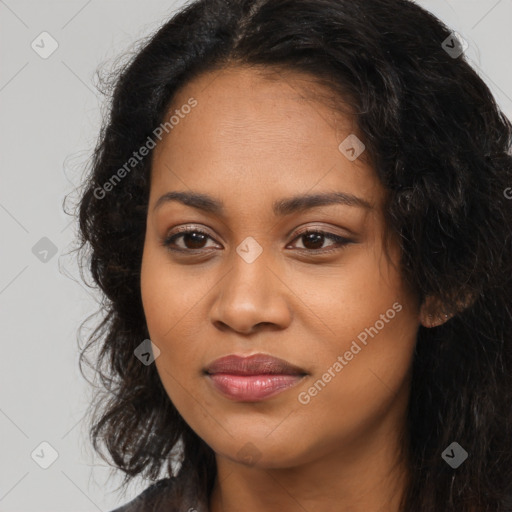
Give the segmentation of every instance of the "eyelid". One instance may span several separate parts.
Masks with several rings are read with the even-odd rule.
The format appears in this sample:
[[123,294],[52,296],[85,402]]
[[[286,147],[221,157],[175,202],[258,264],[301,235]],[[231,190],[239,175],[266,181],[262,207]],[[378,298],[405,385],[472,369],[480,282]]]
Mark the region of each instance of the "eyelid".
[[307,249],[297,248],[301,251],[313,254],[318,253],[328,253],[341,250],[347,245],[355,242],[354,238],[349,238],[345,236],[334,233],[323,228],[319,228],[314,226],[312,227],[308,227],[296,233],[295,237],[292,239],[292,243],[301,238],[301,237],[310,233],[323,235],[325,239],[333,240],[335,243],[327,248],[321,249]]
[[[160,239],[161,246],[162,245],[169,250],[173,251],[172,250],[192,253],[195,250],[191,249],[173,248],[171,250],[170,244],[171,240],[175,240],[179,238],[180,235],[183,235],[191,232],[203,234],[212,240],[216,243],[218,243],[212,235],[207,231],[204,228],[188,224],[190,225],[181,226],[169,232]],[[196,249],[199,251],[204,249]]]
[[[341,250],[347,245],[358,241],[351,236],[349,237],[343,235],[339,235],[328,230],[328,228],[317,226],[310,225],[296,232],[289,245],[294,243],[299,238],[310,233],[321,234],[327,239],[334,241],[332,247],[316,249],[297,248],[298,251],[314,254],[324,254]],[[165,235],[160,244],[170,251],[189,253],[193,254],[197,251],[202,251],[206,249],[211,249],[211,247],[196,249],[177,248],[171,247],[171,243],[183,235],[191,232],[200,233],[218,244],[217,240],[203,228],[192,224],[183,226],[179,226],[172,234]]]

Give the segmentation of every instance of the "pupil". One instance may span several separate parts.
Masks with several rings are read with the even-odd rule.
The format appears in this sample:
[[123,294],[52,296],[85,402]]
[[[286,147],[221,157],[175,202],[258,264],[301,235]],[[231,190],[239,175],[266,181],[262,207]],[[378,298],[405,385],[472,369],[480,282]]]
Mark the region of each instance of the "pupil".
[[[184,239],[185,245],[189,248],[194,249],[198,249],[203,247],[205,241],[206,235],[196,232],[193,232],[184,234]],[[303,243],[305,247],[315,249],[321,248],[323,244],[324,239],[324,235],[320,234],[313,233],[309,233],[303,236]]]
[[[309,233],[305,235],[302,235],[306,238],[307,242],[305,244],[303,240],[303,245],[308,248],[317,249],[322,247],[324,239],[324,235],[321,234]],[[313,242],[314,247],[308,247],[307,243],[310,243],[308,242]]]
[[[196,249],[200,248],[203,246],[201,244],[205,242],[206,235],[200,233],[194,232],[190,232],[192,233],[186,233],[184,236],[184,241],[185,245],[189,248]],[[189,246],[192,245],[192,247]]]

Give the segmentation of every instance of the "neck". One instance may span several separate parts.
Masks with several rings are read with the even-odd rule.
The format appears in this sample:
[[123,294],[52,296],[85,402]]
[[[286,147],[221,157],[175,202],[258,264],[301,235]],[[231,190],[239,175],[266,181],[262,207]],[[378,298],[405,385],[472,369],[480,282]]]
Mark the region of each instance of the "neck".
[[298,465],[286,468],[247,466],[217,454],[217,475],[210,498],[209,507],[210,512],[235,512],[243,508],[244,512],[280,511],[289,512],[300,510],[312,510],[322,512],[399,512],[399,505],[407,484],[409,475],[406,459],[402,454],[401,448],[404,441],[397,430],[390,428],[393,424],[384,420],[372,434],[344,443],[344,447],[335,450],[324,447],[327,453],[321,451],[321,446],[315,446],[316,456]]

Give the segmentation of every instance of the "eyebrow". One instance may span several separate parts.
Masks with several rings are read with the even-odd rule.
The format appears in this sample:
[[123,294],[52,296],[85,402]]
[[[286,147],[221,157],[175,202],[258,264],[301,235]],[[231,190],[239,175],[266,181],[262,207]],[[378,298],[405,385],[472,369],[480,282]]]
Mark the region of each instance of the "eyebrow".
[[[272,209],[275,216],[284,216],[299,212],[302,212],[317,207],[338,204],[363,208],[371,210],[374,207],[367,201],[354,195],[342,192],[330,192],[323,193],[300,195],[290,197],[277,200],[273,203]],[[213,214],[220,216],[224,214],[224,202],[202,193],[190,191],[184,192],[173,191],[162,195],[156,202],[153,208],[153,213],[164,204],[169,202],[176,201],[185,205]]]

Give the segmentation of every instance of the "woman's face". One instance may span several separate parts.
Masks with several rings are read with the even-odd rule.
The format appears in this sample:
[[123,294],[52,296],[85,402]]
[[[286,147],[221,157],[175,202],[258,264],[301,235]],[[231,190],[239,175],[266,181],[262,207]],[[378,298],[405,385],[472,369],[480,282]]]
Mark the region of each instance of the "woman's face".
[[[141,273],[142,300],[151,340],[161,351],[154,363],[168,395],[189,426],[221,457],[261,467],[287,467],[376,444],[391,438],[404,423],[413,351],[420,317],[416,298],[405,286],[398,271],[400,254],[395,244],[386,258],[382,242],[385,227],[382,212],[385,191],[371,168],[355,157],[361,148],[350,138],[357,130],[350,120],[300,93],[301,76],[291,74],[276,80],[265,80],[253,70],[238,68],[203,75],[186,86],[174,100],[172,128],[154,149],[147,226]],[[237,374],[233,367],[213,376],[204,372],[216,359],[233,354],[240,356],[262,354],[277,357],[299,368],[299,374],[268,376],[265,364],[258,377]],[[208,195],[208,201],[158,199],[171,192]],[[338,194],[339,201],[307,200],[308,196]],[[179,234],[184,227],[196,234]],[[166,248],[163,241],[177,234]]]

